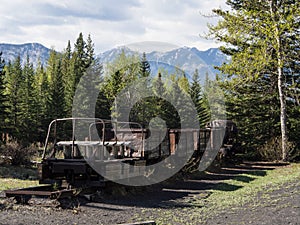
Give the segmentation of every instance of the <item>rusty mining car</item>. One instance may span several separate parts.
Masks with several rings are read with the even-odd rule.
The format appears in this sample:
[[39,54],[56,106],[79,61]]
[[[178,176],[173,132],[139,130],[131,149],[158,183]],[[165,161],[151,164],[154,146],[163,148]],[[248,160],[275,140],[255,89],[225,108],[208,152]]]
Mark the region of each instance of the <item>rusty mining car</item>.
[[[167,131],[161,134],[157,131],[155,137],[149,139],[151,135],[151,131],[144,129],[139,123],[110,121],[96,118],[65,118],[53,120],[49,126],[41,163],[39,165],[39,180],[41,184],[65,183],[69,186],[75,187],[90,186],[101,186],[109,178],[115,181],[137,177],[142,177],[149,172],[145,169],[149,165],[153,165],[173,155],[184,156],[188,154],[192,157],[200,159],[204,151],[210,151],[215,148],[214,141],[216,135],[220,135],[220,128],[212,127],[201,129],[167,129]],[[183,138],[185,142],[179,141]],[[155,140],[156,136],[160,140]]]

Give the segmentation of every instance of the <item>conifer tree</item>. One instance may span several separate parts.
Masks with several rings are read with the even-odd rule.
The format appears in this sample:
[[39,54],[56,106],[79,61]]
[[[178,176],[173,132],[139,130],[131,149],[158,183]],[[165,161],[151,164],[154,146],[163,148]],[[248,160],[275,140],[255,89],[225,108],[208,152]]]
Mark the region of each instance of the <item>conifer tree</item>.
[[269,0],[265,1],[255,0],[256,1],[227,0],[227,4],[233,9],[230,11],[226,11],[219,9],[213,11],[223,19],[215,26],[210,26],[210,35],[220,41],[229,44],[221,48],[223,52],[231,56],[231,62],[218,68],[225,74],[239,78],[238,83],[247,82],[251,82],[267,75],[276,77],[277,83],[272,84],[277,87],[278,101],[280,108],[280,112],[278,116],[280,119],[280,127],[282,143],[282,160],[287,162],[288,158],[287,108],[286,88],[285,79],[288,74],[292,71],[288,69],[291,62],[299,60],[299,38],[300,32],[299,28],[300,6],[300,2],[293,0]]
[[71,111],[73,100],[74,91],[75,83],[75,78],[73,73],[74,69],[74,62],[72,58],[72,51],[70,41],[69,39],[67,46],[62,55],[62,67],[61,65],[62,72],[63,82],[65,97],[65,104],[64,111],[66,112],[66,116],[69,117],[71,116]]
[[111,110],[114,106],[113,103],[118,93],[124,88],[139,77],[140,73],[140,61],[138,56],[134,55],[128,55],[128,57],[123,49],[119,56],[117,56],[115,60],[111,63],[107,65],[108,70],[108,74],[106,74],[105,85],[104,91],[107,98],[110,102]]
[[150,75],[151,71],[150,65],[146,57],[146,53],[144,51],[142,56],[141,63],[141,77],[148,77]]
[[95,59],[94,47],[94,43],[92,41],[90,34],[89,34],[87,39],[86,50],[86,55],[87,59],[86,60],[86,66],[88,67],[92,65],[94,63]]
[[6,75],[6,79],[8,103],[8,118],[7,127],[9,130],[9,135],[17,140],[21,133],[20,130],[21,125],[20,122],[21,117],[22,119],[21,110],[21,102],[22,96],[21,87],[24,82],[22,71],[21,60],[19,55],[12,64],[9,63],[7,68]]
[[184,93],[188,94],[190,89],[190,85],[188,80],[185,74],[183,74],[183,76],[178,78],[177,81],[178,85]]
[[[133,121],[139,122],[143,127],[147,126],[149,122],[149,116],[152,114],[151,109],[152,103],[150,99],[152,98],[145,98],[139,100],[130,111],[130,120]],[[146,89],[150,88],[149,86],[151,85],[149,81],[151,81],[149,79],[151,71],[150,64],[147,59],[146,57],[146,53],[144,51],[141,58],[139,63],[140,65],[140,69],[139,78],[141,78],[139,84],[141,85],[138,87],[134,87],[139,89],[138,92],[142,92]]]
[[19,129],[22,134],[18,139],[25,144],[33,143],[37,138],[36,136],[37,122],[36,108],[37,104],[37,91],[34,80],[35,80],[35,75],[33,65],[30,61],[29,57],[27,54],[26,62],[22,71],[23,81],[20,86],[20,107],[21,105],[20,112],[22,116],[20,118]]
[[107,97],[105,89],[105,85],[102,83],[99,88],[100,91],[99,92],[96,104],[95,111],[95,117],[97,118],[101,118],[109,120],[111,119],[111,110],[110,112],[111,107],[109,99]]
[[224,100],[224,95],[225,91],[224,90],[220,88],[215,88],[220,86],[219,84],[220,80],[218,76],[217,75],[215,80],[211,80],[208,75],[207,73],[206,75],[205,82],[203,88],[204,98],[200,101],[203,101],[203,105],[205,109],[206,110],[203,110],[208,112],[204,114],[208,114],[211,121],[216,120],[221,120],[228,119],[226,113],[226,108]]
[[[234,79],[230,81],[226,81],[220,85],[221,87],[225,86],[226,90],[226,96],[227,102],[226,102],[228,117],[232,119],[238,123],[239,135],[239,142],[244,144],[244,148],[249,151],[257,149],[268,141],[272,137],[276,137],[280,135],[279,107],[278,100],[277,89],[274,85],[276,81],[275,77],[266,76],[250,82],[239,83],[239,80]],[[239,86],[233,89],[228,87],[237,85]]]
[[[153,115],[149,115],[153,117],[158,117],[165,121],[168,128],[180,128],[180,119],[178,113],[175,108],[176,106],[172,105],[171,102],[166,101],[166,99],[173,102],[173,103],[180,100],[176,94],[181,91],[175,89],[180,89],[180,88],[175,80],[174,79],[171,83],[165,84],[162,77],[163,76],[161,72],[159,72],[157,76],[153,81],[152,87],[154,92],[156,96],[152,97],[151,101],[152,103],[150,107],[151,107],[155,110],[153,110]],[[174,75],[173,78],[176,79]]]
[[50,93],[50,87],[46,72],[42,63],[39,61],[36,69],[35,76],[35,80],[37,91],[37,108],[38,110],[36,114],[37,114],[38,125],[37,132],[37,141],[41,143],[43,143],[44,142],[46,137],[47,131],[51,116],[49,111]]
[[191,86],[190,85],[189,93],[197,111],[198,115],[199,122],[201,127],[203,128],[208,121],[209,123],[210,117],[210,115],[207,102],[206,95],[202,90],[199,78],[199,74],[198,69],[196,69],[193,74]]
[[51,109],[50,107],[51,112],[51,116],[53,119],[62,118],[65,116],[65,104],[64,85],[62,74],[61,61],[60,57],[55,66],[55,71],[53,75],[51,88],[50,91],[50,103]]
[[0,136],[0,145],[1,143],[1,142],[5,141],[4,135],[7,133],[5,121],[7,120],[7,96],[5,91],[6,87],[5,80],[5,69],[4,71],[5,64],[4,60],[2,58],[2,52],[0,52],[0,131],[1,129]]
[[[163,83],[157,84],[161,81],[156,82],[150,81],[152,80],[147,77],[141,77],[143,78],[138,81],[138,85],[135,85],[135,90],[138,94],[137,95],[139,98],[130,112],[130,120],[133,121],[137,122],[141,124],[143,128],[149,128],[150,123],[151,119],[152,119],[160,115],[160,109],[162,101],[161,96],[152,96],[151,88],[154,92],[156,91],[155,84],[159,85],[163,85]],[[148,97],[142,97],[145,93]],[[160,87],[161,91],[163,91],[163,87]],[[158,77],[159,80],[161,80],[161,77]]]
[[169,128],[173,128],[180,129],[182,125],[186,125],[187,119],[189,116],[185,110],[186,109],[191,107],[192,106],[187,104],[189,103],[183,100],[185,100],[184,96],[188,96],[188,92],[187,92],[189,88],[187,80],[185,77],[178,77],[170,84],[165,84],[166,89],[167,91],[166,95],[169,97],[166,97],[172,101],[170,103],[166,102],[163,107],[166,121],[168,121],[168,126]]
[[74,61],[74,75],[75,81],[74,85],[76,85],[73,87],[75,92],[76,87],[79,82],[81,77],[83,76],[86,69],[88,68],[89,64],[88,65],[89,62],[86,50],[86,43],[83,38],[83,34],[81,32],[74,45],[74,49],[72,57],[73,57]]
[[85,73],[87,69],[95,64],[94,51],[94,45],[89,34],[87,42],[83,40],[83,35],[84,34],[80,33],[74,45],[74,49],[71,54],[71,49],[70,42],[68,42],[68,46],[63,55],[63,60],[62,64],[63,74],[65,86],[65,91],[66,113],[70,116],[71,114],[73,100],[78,83],[79,84],[80,80]]

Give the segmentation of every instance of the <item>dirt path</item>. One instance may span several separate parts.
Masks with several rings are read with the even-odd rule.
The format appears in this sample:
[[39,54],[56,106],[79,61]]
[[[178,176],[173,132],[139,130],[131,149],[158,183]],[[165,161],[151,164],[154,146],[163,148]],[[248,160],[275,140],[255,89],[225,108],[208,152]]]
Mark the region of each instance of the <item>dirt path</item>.
[[164,224],[171,219],[170,224],[300,224],[300,181],[296,181],[291,183],[286,184],[277,190],[264,193],[263,199],[260,193],[255,197],[255,201],[246,204],[242,207],[231,208],[212,213],[205,211],[207,209],[206,205],[210,206],[209,210],[214,208],[208,200],[212,190],[219,190],[231,192],[242,188],[238,185],[228,184],[226,181],[231,179],[242,180],[249,183],[254,179],[243,175],[254,173],[260,176],[264,176],[267,170],[272,170],[278,167],[277,165],[247,163],[239,166],[231,167],[225,167],[218,171],[205,174],[200,174],[194,175],[183,181],[183,180],[153,187],[137,194],[124,197],[120,197],[104,196],[95,202],[91,202],[82,198],[66,202],[62,205],[70,209],[64,209],[51,206],[47,207],[38,205],[39,200],[33,200],[33,205],[26,206],[13,204],[11,199],[0,199],[0,224],[110,224],[117,224],[147,220],[155,220],[157,224]]

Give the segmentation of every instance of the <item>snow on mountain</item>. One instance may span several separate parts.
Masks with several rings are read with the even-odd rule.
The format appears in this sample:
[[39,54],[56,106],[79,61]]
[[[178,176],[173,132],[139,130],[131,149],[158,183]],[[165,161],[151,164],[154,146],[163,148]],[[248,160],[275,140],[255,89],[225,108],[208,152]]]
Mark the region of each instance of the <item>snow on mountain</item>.
[[[227,56],[223,54],[218,48],[212,48],[205,51],[201,51],[196,48],[182,47],[174,49],[162,52],[163,51],[158,51],[148,52],[146,55],[151,67],[151,72],[153,76],[157,75],[158,71],[162,70],[170,73],[174,73],[179,69],[185,72],[185,74],[190,81],[195,70],[198,69],[201,81],[205,81],[204,80],[207,73],[211,79],[214,79],[217,72],[213,67],[220,65],[228,60]],[[38,43],[17,44],[0,44],[0,52],[2,52],[2,58],[4,58],[6,62],[13,62],[18,55],[20,55],[23,64],[26,60],[28,54],[30,59],[34,66],[36,66],[39,60],[46,66],[46,64],[51,50]],[[96,57],[104,64],[111,62],[123,51],[128,55],[137,55],[142,56],[142,52],[137,52],[136,49],[132,50],[129,46],[121,46],[123,47],[118,47],[99,54]]]
[[[185,72],[185,74],[190,81],[196,68],[198,69],[201,81],[204,81],[206,74],[212,79],[214,79],[217,72],[214,68],[214,66],[218,66],[227,61],[228,59],[220,50],[216,48],[212,48],[206,51],[200,51],[196,48],[182,47],[170,51],[164,52],[158,52],[156,51],[145,54],[151,66],[151,72],[154,77],[162,67],[166,71],[170,73],[175,73],[175,71],[179,69]],[[115,48],[100,54],[98,56],[101,62],[105,63],[113,61],[122,51],[129,55],[138,54],[141,58],[142,52],[134,51],[125,46],[121,47]]]
[[26,62],[27,56],[28,54],[31,64],[32,62],[34,66],[37,66],[39,59],[41,63],[46,64],[50,54],[50,49],[49,49],[42,45],[38,43],[28,43],[24,44],[0,44],[0,52],[2,52],[2,57],[5,61],[7,64],[10,60],[12,62],[16,59],[19,54],[20,56],[22,65]]

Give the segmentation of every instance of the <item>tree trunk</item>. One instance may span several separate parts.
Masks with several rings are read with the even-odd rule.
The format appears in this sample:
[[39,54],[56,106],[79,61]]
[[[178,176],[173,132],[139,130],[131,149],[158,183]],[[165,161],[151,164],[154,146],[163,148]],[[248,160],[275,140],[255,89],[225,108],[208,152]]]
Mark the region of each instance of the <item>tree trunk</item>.
[[288,148],[287,144],[288,140],[287,133],[287,122],[286,103],[286,98],[284,93],[283,74],[283,62],[282,55],[281,42],[280,37],[278,31],[277,42],[277,62],[278,82],[278,88],[280,103],[280,122],[281,126],[282,148],[282,160],[284,161],[288,161]]
[[281,35],[278,22],[279,17],[277,14],[278,12],[276,6],[278,1],[274,0],[269,0],[269,3],[271,15],[275,25],[275,33],[274,35],[276,39],[276,44],[277,46],[275,47],[277,54],[277,62],[278,88],[280,103],[280,118],[281,130],[282,144],[281,142],[282,148],[282,160],[284,161],[288,161],[288,149],[287,142],[288,144],[287,129],[287,124],[286,103],[286,98],[284,92],[283,70],[284,63],[283,62],[283,54],[281,40]]
[[287,124],[286,105],[286,101],[283,89],[283,78],[282,69],[279,65],[278,70],[278,87],[280,103],[280,119],[281,127],[282,145],[282,160],[284,161],[288,161],[288,148],[287,144],[288,140],[287,133]]

